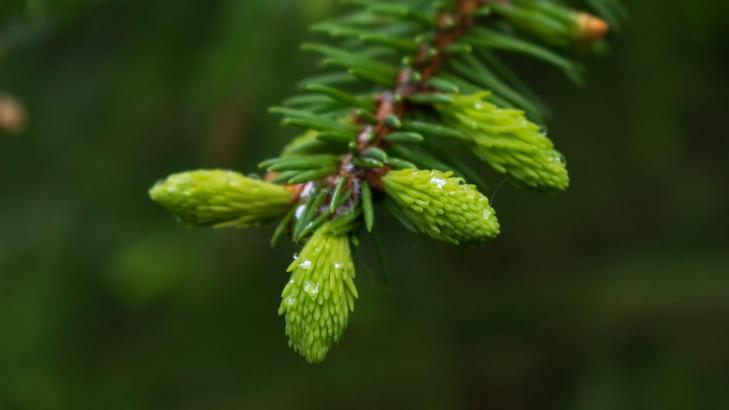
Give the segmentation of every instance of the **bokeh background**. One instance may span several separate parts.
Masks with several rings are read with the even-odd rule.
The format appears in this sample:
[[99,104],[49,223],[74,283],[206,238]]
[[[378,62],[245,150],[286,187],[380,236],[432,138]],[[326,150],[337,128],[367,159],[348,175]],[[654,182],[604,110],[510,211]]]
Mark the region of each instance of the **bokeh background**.
[[372,244],[366,243],[357,274],[361,297],[342,343],[321,366],[308,365],[289,349],[276,308],[294,247],[285,244],[273,250],[267,242],[273,227],[217,232],[184,227],[147,199],[147,189],[163,175],[190,168],[221,167],[254,172],[257,160],[274,155],[296,131],[280,127],[266,109],[291,94],[297,80],[314,72],[313,58],[298,51],[298,42],[313,38],[305,26],[335,11],[329,0],[0,1],[0,93],[23,105],[27,117],[22,133],[0,132],[0,410],[95,409],[344,409],[729,409],[729,80],[729,2],[650,0],[628,3],[633,18],[604,58],[587,57],[588,84],[580,91],[547,67],[516,58],[512,62],[551,105],[550,135],[569,160],[573,184],[565,194],[542,196],[505,184],[494,198],[504,232],[497,240],[477,249],[457,250],[408,233],[380,213],[377,224],[384,229],[392,273],[387,281],[372,260]]

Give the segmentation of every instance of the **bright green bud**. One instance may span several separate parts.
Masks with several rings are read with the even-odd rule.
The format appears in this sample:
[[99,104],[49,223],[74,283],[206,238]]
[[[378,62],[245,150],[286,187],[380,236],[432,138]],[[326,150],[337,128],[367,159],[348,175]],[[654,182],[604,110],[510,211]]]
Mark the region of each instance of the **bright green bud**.
[[349,312],[354,310],[354,301],[358,295],[353,280],[355,275],[348,235],[331,235],[328,223],[318,229],[309,240],[300,253],[286,270],[292,274],[290,280],[282,292],[282,301],[278,311],[280,315],[285,314],[286,332],[289,338],[289,345],[311,363],[322,362],[330,348],[339,341],[347,325]]
[[451,172],[405,169],[396,171],[391,171],[382,178],[386,194],[392,198],[403,210],[419,230],[438,240],[442,240],[457,245],[476,245],[499,234],[499,225],[494,211],[490,206],[487,197],[480,193],[475,186],[466,184],[461,178],[453,177]]
[[569,178],[564,157],[554,148],[552,143],[538,126],[528,120],[521,110],[500,108],[484,100],[490,93],[485,92],[466,96],[456,96],[451,104],[437,107],[447,124],[451,127],[459,129],[470,141],[472,151],[480,158],[488,163],[497,171],[508,175],[521,184],[535,189],[547,191],[564,190],[569,186]]
[[264,222],[283,215],[290,209],[292,194],[282,186],[246,177],[233,171],[213,170],[199,170],[174,174],[154,185],[149,192],[151,199],[162,205],[183,222],[199,226],[230,227],[244,227]]

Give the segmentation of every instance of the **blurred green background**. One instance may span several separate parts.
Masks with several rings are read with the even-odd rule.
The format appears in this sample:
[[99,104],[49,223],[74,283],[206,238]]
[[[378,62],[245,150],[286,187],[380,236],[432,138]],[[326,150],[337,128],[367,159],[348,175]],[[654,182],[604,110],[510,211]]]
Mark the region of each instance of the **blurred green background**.
[[215,232],[184,227],[147,199],[147,189],[159,178],[175,171],[201,167],[224,167],[250,172],[260,159],[274,155],[296,131],[280,127],[266,109],[292,94],[296,80],[314,72],[313,58],[298,51],[299,42],[312,38],[305,26],[335,11],[329,0],[26,1],[1,0],[0,5],[0,92],[20,100],[28,116],[24,133],[0,133],[0,410],[95,409],[330,409],[729,409],[729,79],[729,2],[650,0],[629,3],[632,19],[625,31],[612,38],[612,52],[603,58],[588,58],[588,87],[576,89],[549,68],[515,58],[515,66],[547,100],[554,112],[549,134],[568,158],[573,184],[566,194],[541,196],[506,184],[494,198],[504,232],[497,240],[477,249],[457,250],[408,233],[380,213],[377,226],[385,226],[392,270],[389,286],[382,283],[367,242],[357,275],[361,297],[342,343],[321,366],[308,365],[289,349],[277,311],[279,294],[287,279],[284,271],[295,249],[289,244],[272,250],[267,242],[273,227]]

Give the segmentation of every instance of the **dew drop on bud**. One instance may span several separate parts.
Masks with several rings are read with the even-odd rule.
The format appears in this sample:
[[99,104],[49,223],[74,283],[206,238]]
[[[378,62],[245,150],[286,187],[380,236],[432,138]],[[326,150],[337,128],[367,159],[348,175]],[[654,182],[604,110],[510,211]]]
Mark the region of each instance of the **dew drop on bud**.
[[551,161],[560,163],[561,164],[566,165],[566,159],[564,155],[559,152],[555,150],[553,150],[549,152],[548,157]]
[[309,281],[305,281],[303,290],[307,293],[312,296],[316,296],[319,292],[319,288],[320,290],[319,284]]
[[311,269],[312,265],[312,264],[311,260],[306,259],[301,262],[300,261],[299,267],[306,270]]

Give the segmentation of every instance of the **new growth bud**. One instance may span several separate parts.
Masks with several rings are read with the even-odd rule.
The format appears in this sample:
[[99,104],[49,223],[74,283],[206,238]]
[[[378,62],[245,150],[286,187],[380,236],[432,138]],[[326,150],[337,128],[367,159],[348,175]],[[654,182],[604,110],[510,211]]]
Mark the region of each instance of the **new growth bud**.
[[581,12],[576,14],[576,18],[577,22],[575,35],[577,39],[584,43],[589,44],[601,39],[609,32],[609,26],[605,21],[588,13]]
[[538,38],[543,41],[557,46],[566,47],[577,43],[589,46],[606,35],[609,29],[608,24],[603,20],[591,14],[584,12],[579,12],[555,2],[548,2],[537,0],[522,0],[510,2],[494,2],[491,6],[496,13],[501,15],[514,26]]
[[535,123],[530,122],[521,110],[500,108],[484,100],[490,94],[486,92],[465,96],[456,96],[451,104],[436,106],[448,125],[458,129],[467,136],[473,152],[499,172],[507,174],[519,183],[535,189],[547,191],[563,191],[569,186],[569,178],[564,157],[554,148],[552,143]]
[[284,214],[290,209],[291,193],[282,186],[246,177],[233,171],[213,170],[200,170],[175,174],[155,184],[149,192],[151,199],[165,207],[180,220],[192,225],[222,227],[244,227],[268,221]]
[[355,271],[351,255],[349,240],[347,235],[334,235],[330,233],[330,225],[327,223],[318,229],[304,247],[299,255],[287,269],[291,274],[290,280],[282,292],[282,300],[278,313],[285,316],[286,328],[290,346],[310,363],[318,363],[324,360],[330,348],[339,341],[347,325],[349,312],[354,310],[354,301],[358,295],[354,283]]
[[466,184],[461,178],[453,177],[451,172],[406,169],[388,172],[382,179],[386,194],[400,206],[418,229],[435,239],[445,241],[455,245],[476,245],[499,234],[499,225],[494,211],[489,204],[487,197],[480,193],[475,186]]

